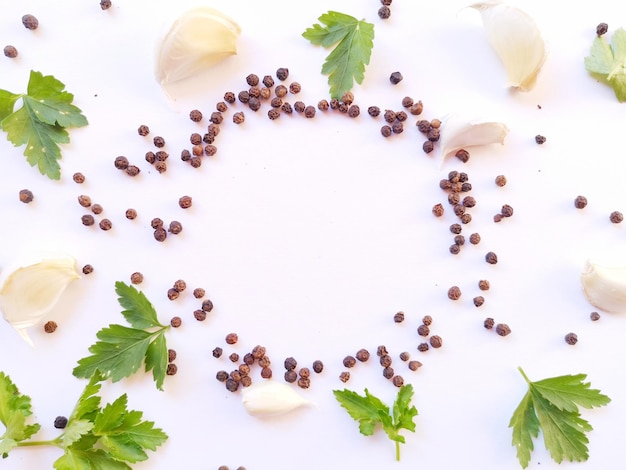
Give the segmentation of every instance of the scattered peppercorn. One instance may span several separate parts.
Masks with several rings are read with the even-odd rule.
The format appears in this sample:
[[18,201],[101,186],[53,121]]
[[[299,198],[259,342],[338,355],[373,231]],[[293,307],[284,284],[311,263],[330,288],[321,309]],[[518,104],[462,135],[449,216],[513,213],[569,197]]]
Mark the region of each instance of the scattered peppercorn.
[[261,373],[260,374],[263,379],[270,379],[272,376],[272,371],[269,367],[265,367],[261,369]]
[[315,117],[316,113],[316,109],[314,106],[308,105],[310,106],[306,106],[304,110],[304,114],[306,118],[311,118]]
[[610,221],[615,224],[621,223],[624,219],[624,217],[622,213],[618,211],[615,211],[611,213],[609,217]]
[[131,274],[130,279],[131,283],[135,285],[140,284],[143,282],[144,278],[143,274],[140,272],[135,272]]
[[425,315],[422,319],[422,323],[427,326],[430,326],[432,323],[432,317],[429,315]]
[[411,371],[415,371],[421,367],[422,365],[423,364],[419,361],[413,360],[414,361],[409,361],[408,366],[408,367]]
[[391,14],[391,10],[388,6],[384,5],[380,7],[378,11],[378,15],[382,20],[387,19],[389,18]]
[[80,184],[84,183],[85,181],[85,177],[82,173],[78,172],[77,172],[73,174],[72,178],[75,183]]
[[230,333],[226,335],[225,340],[227,344],[232,345],[237,343],[238,341],[238,335],[235,333]]
[[3,48],[4,55],[8,58],[15,58],[18,56],[18,52],[16,48],[12,45],[8,45]]
[[211,312],[213,308],[213,304],[211,300],[207,299],[202,302],[202,304],[201,309],[206,312],[209,313]]
[[399,388],[403,386],[404,385],[404,381],[403,377],[399,375],[395,375],[394,377],[393,375],[392,381],[394,385],[395,386]]
[[469,238],[470,243],[474,245],[480,243],[481,239],[480,235],[477,233],[472,233]]
[[468,151],[464,149],[459,149],[455,154],[456,157],[463,163],[467,163],[470,157],[470,155]]
[[369,360],[370,356],[370,354],[368,350],[364,349],[360,349],[356,354],[355,356],[357,360],[361,362],[365,362]]
[[264,356],[266,352],[266,348],[260,345],[258,345],[253,348],[251,352],[251,356],[255,359],[259,359]]
[[276,76],[279,80],[284,81],[288,78],[289,74],[289,70],[290,69],[281,67],[282,68],[278,68],[276,72]]
[[55,332],[58,326],[57,323],[51,320],[49,321],[47,321],[44,325],[44,330],[45,332],[50,334]]
[[22,17],[22,22],[24,26],[24,27],[30,30],[35,30],[38,28],[39,24],[38,20],[34,15],[30,14],[27,14]]
[[165,140],[163,137],[159,136],[155,136],[153,139],[153,143],[157,148],[161,148],[165,146]]
[[368,114],[372,117],[377,117],[379,116],[381,111],[379,107],[375,106],[371,106],[369,107],[368,108]]
[[455,243],[449,246],[449,252],[454,255],[458,255],[460,253],[461,249],[460,245],[456,243]]
[[150,132],[149,127],[146,125],[140,125],[138,128],[138,134],[141,136],[147,136]]
[[26,203],[27,204],[33,201],[34,197],[33,192],[27,189],[23,189],[19,191],[19,199],[22,203]]
[[54,427],[57,429],[63,429],[67,426],[68,422],[67,418],[63,416],[57,416],[54,421]]
[[360,114],[360,108],[358,105],[354,104],[349,106],[348,113],[349,117],[354,118],[358,117]]
[[178,221],[171,221],[169,225],[168,231],[173,234],[176,235],[180,234],[182,232],[183,228],[182,224]]
[[322,361],[320,360],[315,360],[312,365],[312,368],[315,373],[321,373],[323,370],[324,366]]
[[231,378],[228,378],[225,383],[226,389],[231,392],[236,392],[239,387],[239,382],[236,381]]
[[380,130],[382,136],[385,137],[390,137],[393,132],[391,126],[387,125],[383,125]]
[[93,204],[91,208],[92,212],[97,215],[102,213],[103,211],[103,207],[99,204]]
[[401,82],[403,78],[402,74],[400,72],[396,71],[391,74],[389,79],[392,84],[395,85]]
[[110,8],[112,5],[112,4],[111,0],[101,0],[100,2],[100,6],[102,10],[106,10]]
[[576,334],[571,332],[567,334],[566,334],[564,340],[565,338],[565,342],[570,345],[574,345],[578,342],[578,338]]
[[90,214],[86,214],[82,216],[81,219],[82,224],[86,226],[90,226],[94,225],[95,221],[94,217]]
[[239,361],[239,354],[234,352],[233,351],[228,357],[231,362],[235,363]]
[[596,32],[597,36],[601,36],[607,33],[608,31],[608,24],[603,22],[601,23],[599,23],[596,28]]
[[112,223],[110,219],[105,218],[101,220],[100,219],[99,225],[100,229],[104,231],[107,231],[112,229]]
[[256,74],[252,73],[246,77],[246,81],[249,86],[257,86],[259,83],[259,78]]
[[576,197],[574,201],[574,204],[577,209],[582,209],[586,207],[588,203],[587,198],[584,196],[579,195],[579,196]]
[[211,114],[210,119],[211,123],[212,123],[217,125],[222,123],[223,121],[223,116],[221,112],[217,111]]
[[280,111],[277,109],[273,108],[269,110],[267,114],[269,119],[271,120],[275,120],[279,118],[280,116]]
[[187,209],[191,207],[192,205],[192,197],[188,196],[183,196],[179,198],[179,206],[184,209]]
[[125,173],[130,176],[133,177],[137,176],[141,171],[140,168],[135,165],[130,165],[125,169]]
[[193,291],[193,296],[197,299],[199,299],[205,296],[206,292],[205,289],[201,288],[195,288]]
[[442,339],[441,337],[437,335],[432,335],[429,340],[430,344],[433,348],[440,348],[442,345]]
[[488,264],[497,264],[498,260],[498,259],[497,255],[493,252],[489,251],[485,256],[485,259]]
[[197,321],[202,321],[206,320],[207,315],[204,311],[200,309],[196,309],[193,313],[194,317]]
[[437,217],[439,217],[443,216],[444,212],[444,208],[442,204],[440,203],[438,203],[434,205],[432,209],[432,213]]
[[420,343],[417,348],[417,350],[421,352],[425,352],[429,350],[429,344],[424,342],[425,343]]
[[479,307],[483,305],[485,300],[483,296],[477,296],[473,298],[473,302],[476,307]]
[[173,349],[168,349],[168,361],[169,363],[174,362],[177,356],[177,352]]
[[389,354],[387,349],[385,345],[379,345],[377,348],[377,356],[380,357]]
[[212,351],[212,356],[215,358],[219,358],[221,357],[223,353],[223,349],[220,347],[215,347]]
[[507,178],[503,175],[498,175],[497,177],[496,175],[495,181],[496,185],[501,187],[506,185],[507,181]]
[[289,92],[293,94],[296,94],[300,92],[301,91],[301,87],[300,83],[296,82],[293,82],[289,84]]
[[403,124],[402,122],[398,121],[397,121],[393,123],[391,127],[394,134],[398,134],[402,133],[404,129]]
[[345,357],[344,356],[343,363],[344,367],[348,368],[352,368],[356,364],[356,360],[353,356],[349,355]]
[[293,370],[287,370],[284,374],[284,380],[289,383],[293,383],[297,381],[298,377],[296,372]]
[[400,323],[404,321],[405,317],[405,315],[403,311],[400,311],[394,314],[394,322],[396,323]]
[[244,123],[245,119],[245,117],[244,113],[240,111],[233,114],[233,122],[236,124],[240,124]]
[[425,337],[427,337],[430,333],[429,325],[423,324],[419,326],[417,330],[418,335]]
[[169,300],[176,300],[179,296],[180,292],[173,288],[169,288],[167,292],[167,296]]
[[500,323],[496,325],[496,333],[501,336],[505,336],[510,335],[511,331],[510,327],[506,324],[500,324]]
[[600,314],[596,311],[592,312],[591,311],[590,317],[591,321],[598,321],[600,318]]
[[221,382],[225,382],[229,377],[229,375],[226,371],[222,370],[221,370],[216,373],[216,379]]
[[87,264],[83,266],[82,269],[83,274],[88,275],[92,273],[94,269],[92,265],[91,264]]
[[408,361],[410,357],[410,353],[405,351],[405,352],[400,353],[399,358],[404,362]]
[[495,322],[493,318],[492,318],[489,317],[484,320],[483,325],[486,329],[492,329],[494,326]]
[[346,371],[340,373],[339,378],[341,381],[341,382],[345,383],[349,381],[350,379],[350,372]]
[[182,320],[180,317],[176,316],[171,319],[170,324],[173,328],[177,328],[181,326],[182,322]]
[[544,144],[546,141],[546,137],[541,135],[536,135],[535,138],[536,143],[540,145]]
[[500,212],[503,217],[507,217],[507,218],[512,216],[514,212],[513,208],[509,205],[508,204],[504,204],[501,209],[501,212]]
[[167,231],[161,226],[155,229],[153,234],[156,241],[161,242],[165,241],[167,237]]

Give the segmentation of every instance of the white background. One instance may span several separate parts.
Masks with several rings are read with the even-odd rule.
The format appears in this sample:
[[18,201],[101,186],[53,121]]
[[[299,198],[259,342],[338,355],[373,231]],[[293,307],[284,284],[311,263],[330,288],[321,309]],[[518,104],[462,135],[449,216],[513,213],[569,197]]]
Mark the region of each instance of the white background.
[[[204,2],[232,16],[242,26],[238,54],[177,90],[171,103],[152,76],[157,35],[176,15],[166,1],[115,0],[112,9],[102,12],[97,1],[1,1],[0,45],[15,44],[20,58],[0,60],[0,88],[22,93],[32,68],[64,82],[91,125],[71,131],[71,144],[63,146],[62,180],[52,182],[27,165],[21,149],[0,138],[0,203],[2,219],[0,270],[36,249],[62,250],[96,270],[70,286],[49,317],[60,325],[56,333],[46,336],[41,326],[30,329],[35,349],[23,342],[7,323],[0,326],[0,367],[32,401],[42,438],[54,438],[53,418],[69,414],[86,381],[73,378],[72,370],[104,325],[123,322],[113,285],[138,270],[146,275],[142,288],[164,322],[179,314],[184,326],[167,334],[168,344],[178,352],[178,375],[168,378],[161,393],[145,373],[102,388],[107,401],[128,392],[130,406],[167,431],[170,440],[137,469],[212,469],[222,465],[251,469],[388,468],[519,469],[507,424],[526,387],[516,368],[521,365],[532,380],[579,372],[614,400],[607,408],[582,412],[593,426],[588,463],[555,465],[539,440],[529,468],[616,468],[619,464],[626,420],[623,317],[607,314],[593,324],[578,280],[585,259],[599,249],[620,252],[626,240],[625,226],[608,222],[612,210],[626,211],[623,107],[609,89],[588,76],[583,63],[599,22],[607,21],[612,31],[626,21],[626,8],[615,2],[519,2],[540,27],[551,51],[534,91],[523,94],[506,89],[504,69],[486,41],[479,14],[460,1],[432,2],[394,1],[390,20],[379,20],[377,1],[255,2]],[[273,75],[278,67],[289,67],[291,80],[303,84],[298,98],[310,105],[327,96],[327,82],[319,72],[327,51],[311,46],[300,34],[327,10],[337,10],[375,23],[375,45],[364,83],[353,90],[363,115],[354,120],[335,113],[318,114],[312,121],[296,115],[269,122],[264,110],[255,114],[238,104],[228,113],[217,141],[218,153],[196,170],[177,159],[190,134],[205,127],[189,121],[187,112],[196,107],[208,116],[225,92],[246,89],[246,74]],[[330,393],[341,387],[342,358],[364,347],[373,352],[384,343],[393,355],[396,371],[415,387],[416,433],[407,433],[400,464],[394,461],[393,444],[381,433],[365,438]],[[244,354],[257,344],[266,345],[276,379],[281,379],[283,358],[294,355],[302,366],[321,358],[327,367],[302,394],[316,405],[276,419],[262,420],[246,415],[238,393],[230,394],[214,377],[217,370],[233,368],[226,358],[211,358],[214,346]],[[423,100],[427,120],[458,111],[505,122],[511,130],[504,145],[474,150],[467,165],[450,158],[441,167],[435,151],[427,156],[421,150],[423,138],[409,119],[402,134],[383,139],[378,131],[383,122],[364,113],[368,106],[399,110],[404,95]],[[483,241],[451,256],[449,225],[456,221],[450,210],[439,220],[430,213],[435,202],[448,203],[437,183],[452,169],[468,172],[477,203],[464,235],[479,231]],[[374,359],[353,369],[347,387],[361,393],[365,387],[391,405],[396,392]],[[189,291],[171,303],[165,293],[177,278],[206,289],[216,308],[202,324],[191,315],[199,305]],[[60,454],[57,449],[15,449],[1,468],[49,468]],[[110,232],[80,225],[79,194],[89,194],[114,224]],[[154,135],[164,136],[170,156],[168,171],[160,175],[142,159]],[[433,316],[432,332],[443,337],[444,348],[419,354],[416,329],[425,313]],[[153,240],[150,219],[181,220],[185,231],[161,244]],[[114,169],[113,159],[123,154],[143,169],[135,180]],[[485,316],[510,325],[513,333],[504,339],[481,327]],[[481,309],[472,305],[479,279],[488,279],[492,286]],[[413,374],[396,356],[405,350],[425,365]],[[505,202],[516,209],[513,217],[495,225],[491,218]],[[20,17],[29,11],[40,19],[38,31],[25,30]],[[18,201],[18,191],[31,188],[36,200],[27,206]],[[237,127],[230,121],[233,110],[246,110],[246,124]],[[456,284],[464,293],[458,302],[447,300],[447,289]],[[586,210],[575,210],[572,200],[581,193],[590,200]],[[176,203],[185,193],[193,197],[193,207],[185,212]],[[228,348],[223,339],[228,332],[238,332],[240,343]],[[496,251],[500,261],[494,267],[483,262],[486,251]],[[562,338],[570,331],[578,333],[579,344],[569,347]],[[405,80],[392,87],[388,75],[400,70]],[[128,206],[137,209],[139,218],[130,222],[123,217]],[[404,324],[394,325],[393,314],[402,309],[407,315]],[[510,182],[500,189],[493,182],[496,175],[505,174]],[[151,127],[149,139],[136,135],[140,123]],[[88,179],[80,186],[70,179],[77,170]],[[536,133],[548,137],[543,147],[533,142]],[[179,1],[177,11],[202,2]]]

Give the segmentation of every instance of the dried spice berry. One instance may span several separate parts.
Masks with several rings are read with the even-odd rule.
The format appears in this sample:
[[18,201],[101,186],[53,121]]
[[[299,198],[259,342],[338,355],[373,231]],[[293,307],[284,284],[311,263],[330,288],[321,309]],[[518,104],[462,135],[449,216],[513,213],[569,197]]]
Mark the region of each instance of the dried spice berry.
[[546,137],[542,135],[536,135],[535,138],[536,143],[540,145],[544,144],[546,141]]
[[225,340],[227,344],[232,345],[237,343],[238,341],[238,335],[235,333],[230,333],[226,335]]
[[483,305],[485,300],[483,296],[477,296],[473,298],[473,302],[476,307],[479,307]]
[[182,320],[180,317],[176,316],[171,319],[170,324],[173,328],[177,328],[181,326],[182,322]]
[[501,336],[505,336],[510,335],[511,331],[510,327],[506,324],[500,324],[500,323],[496,325],[496,333]]
[[476,201],[474,197],[470,196],[465,196],[461,202],[464,207],[469,208],[475,207],[476,203]]
[[57,429],[63,429],[67,426],[68,422],[68,418],[64,416],[57,416],[54,421],[54,427]]
[[418,335],[425,337],[427,337],[430,333],[429,325],[423,324],[419,326],[417,330]]
[[141,171],[140,168],[135,165],[130,165],[125,169],[125,173],[130,176],[133,177],[137,176]]
[[196,309],[193,313],[194,317],[197,321],[205,321],[207,316],[206,312],[200,309]]
[[352,91],[346,91],[342,96],[340,101],[345,104],[350,105],[354,102],[354,95]]
[[461,233],[462,231],[462,227],[460,224],[456,223],[452,224],[451,224],[449,228],[450,232],[456,235]]
[[398,388],[403,386],[404,385],[404,381],[403,377],[399,375],[394,375],[392,381],[394,385],[394,386],[398,387]]
[[448,194],[448,200],[449,204],[453,205],[453,206],[460,203],[460,194],[457,192],[452,192]]
[[110,8],[112,5],[112,4],[111,0],[101,0],[100,2],[100,6],[102,10],[106,10]]
[[205,289],[201,288],[195,288],[193,291],[193,296],[197,299],[199,299],[205,296],[206,292]]
[[39,24],[38,20],[34,15],[30,14],[27,14],[22,17],[22,23],[24,27],[30,30],[35,30],[38,28]]
[[243,112],[237,112],[233,114],[233,122],[236,124],[240,124],[244,123],[245,120],[245,116]]
[[153,235],[154,235],[155,240],[159,242],[164,242],[167,237],[167,231],[162,227],[157,227],[154,231]]
[[386,109],[388,110],[385,110],[383,117],[386,122],[390,124],[392,124],[396,119],[396,113],[392,110]]
[[298,377],[297,373],[293,370],[287,370],[284,375],[284,380],[289,383],[293,383],[297,381]]
[[600,318],[600,314],[596,311],[592,312],[591,311],[590,317],[591,321],[598,321]]
[[235,363],[239,361],[239,354],[234,352],[233,351],[228,357],[231,362]]
[[443,216],[444,212],[444,208],[442,204],[440,203],[438,203],[434,205],[432,209],[432,213],[437,217],[439,217]]
[[47,321],[44,325],[44,330],[45,332],[50,334],[55,332],[58,326],[56,322],[49,320],[51,321]]
[[425,352],[429,350],[429,344],[424,342],[425,343],[421,343],[417,346],[417,350],[421,352]]
[[100,230],[107,231],[112,229],[112,223],[110,219],[104,218],[99,223]]
[[387,349],[385,345],[379,345],[377,348],[377,356],[380,357],[384,356],[389,354]]
[[404,362],[408,361],[410,357],[410,353],[408,352],[402,352],[401,354],[400,352],[399,358]]
[[470,243],[474,245],[480,243],[481,239],[480,235],[477,233],[472,233],[469,238]]
[[480,290],[485,291],[489,290],[490,286],[490,284],[488,280],[479,280],[478,285],[478,286]]
[[34,197],[33,192],[27,189],[23,189],[19,191],[19,200],[23,203],[29,203],[33,201]]
[[158,218],[153,218],[151,221],[151,226],[154,230],[155,229],[159,227],[163,227],[164,223],[163,220],[157,217]]
[[421,367],[422,365],[423,364],[419,361],[413,360],[414,361],[409,361],[408,366],[408,367],[411,371],[415,371]]
[[280,116],[280,111],[274,108],[269,110],[267,114],[269,119],[271,120],[275,120],[279,118]]
[[80,206],[87,208],[91,206],[92,202],[90,196],[86,195],[79,195],[77,199]]
[[428,131],[427,135],[427,139],[432,142],[436,142],[439,141],[440,137],[440,130],[437,128],[432,128]]
[[358,105],[354,104],[349,106],[348,113],[349,117],[354,118],[358,117],[360,114],[360,108]]
[[137,131],[140,136],[147,136],[150,132],[149,128],[147,125],[143,125],[143,124],[139,126]]
[[130,275],[130,279],[131,283],[135,285],[140,284],[143,282],[144,278],[143,274],[140,272],[135,272]]
[[379,107],[377,106],[371,106],[369,107],[368,108],[368,114],[372,117],[377,117],[379,116],[381,111]]
[[423,143],[422,147],[423,151],[427,154],[432,152],[434,150],[434,146],[433,142],[427,140]]
[[95,221],[94,217],[90,214],[86,214],[81,217],[81,221],[83,225],[88,226],[94,225]]
[[276,72],[276,76],[279,80],[284,81],[288,78],[289,74],[289,70],[288,68],[280,67],[282,68],[278,68]]
[[459,287],[457,286],[453,286],[448,289],[448,293],[447,294],[449,299],[454,300],[458,300],[461,296],[461,291]]
[[270,379],[272,376],[272,371],[269,367],[265,367],[261,369],[261,373],[260,374],[263,379]]
[[588,203],[587,198],[584,196],[579,195],[579,196],[576,197],[574,201],[574,204],[577,209],[582,209],[586,207]]
[[169,225],[168,231],[173,234],[177,235],[181,233],[183,229],[181,222],[177,221],[171,221]]
[[567,334],[566,334],[564,340],[565,338],[565,342],[570,345],[574,345],[578,342],[578,338],[576,334],[572,332],[571,332]]
[[513,207],[507,204],[504,204],[501,209],[501,213],[503,217],[507,217],[507,218],[512,216],[514,212]]
[[203,115],[201,111],[197,109],[192,109],[194,110],[190,111],[189,116],[190,120],[194,122],[199,122],[202,120],[203,116]]
[[464,149],[459,149],[455,154],[455,155],[462,163],[466,163],[469,161],[470,155],[468,151]]
[[83,266],[82,269],[83,274],[88,275],[92,273],[94,269],[92,265],[91,264],[87,264]]
[[405,317],[405,315],[403,311],[400,311],[394,314],[394,322],[396,323],[400,323],[404,321]]
[[296,94],[300,92],[301,90],[301,85],[297,82],[293,82],[289,84],[289,92],[293,94]]
[[458,255],[460,253],[461,249],[460,245],[456,243],[455,243],[449,246],[449,252],[454,255]]
[[181,208],[186,209],[190,208],[192,205],[192,197],[188,196],[182,196],[181,198],[180,196],[178,203]]
[[597,36],[601,36],[607,33],[608,31],[608,24],[603,22],[601,23],[599,23],[596,28],[596,32]]
[[312,368],[314,372],[319,374],[320,373],[323,371],[324,366],[322,361],[320,360],[315,360],[312,365]]
[[299,378],[297,383],[300,388],[304,389],[308,389],[310,386],[310,379],[308,378],[301,378],[303,377]]
[[483,325],[486,329],[492,329],[494,326],[495,322],[493,318],[489,317],[484,320]]
[[403,132],[404,128],[402,122],[397,121],[393,123],[391,127],[394,134],[399,134]]
[[173,349],[168,349],[168,362],[170,363],[175,361],[177,356],[177,352]]
[[405,96],[402,100],[402,106],[405,108],[410,108],[414,103],[414,99],[408,96]]
[[221,370],[216,373],[216,379],[221,382],[225,382],[229,377],[229,375],[226,371],[222,370]]
[[3,51],[4,55],[8,58],[15,58],[18,56],[18,52],[16,48],[12,45],[8,45],[4,47]]
[[425,315],[422,319],[422,323],[427,326],[430,326],[432,323],[432,317],[429,315]]
[[391,136],[393,132],[391,126],[387,125],[383,125],[380,130],[381,134],[383,137],[387,137]]
[[257,345],[252,349],[251,354],[252,357],[257,360],[265,356],[266,350],[265,346]]
[[609,217],[610,221],[615,224],[621,223],[624,219],[624,217],[622,213],[618,211],[615,211],[611,213]]
[[220,347],[216,347],[212,350],[212,354],[214,358],[219,358],[221,357],[223,353],[223,349]]
[[326,111],[328,110],[330,106],[327,100],[325,99],[323,99],[318,102],[317,107],[320,111]]
[[356,364],[356,360],[354,356],[349,355],[345,357],[344,356],[343,363],[344,367],[348,368],[352,368]]
[[77,172],[73,174],[72,178],[75,183],[80,184],[84,183],[85,181],[85,177],[82,173],[78,172]]
[[392,367],[385,367],[383,370],[383,376],[387,379],[392,379],[394,376],[395,371],[394,370]]
[[442,345],[442,339],[441,337],[437,335],[432,335],[429,340],[430,344],[433,348],[440,348]]
[[99,204],[93,204],[91,207],[92,212],[97,215],[102,213],[103,211],[103,207]]
[[346,371],[342,372],[341,372],[339,376],[340,381],[344,383],[348,382],[350,379],[350,372]]
[[195,156],[190,158],[189,162],[192,168],[198,168],[201,166],[202,162],[202,161],[201,157]]
[[165,146],[165,140],[163,137],[159,136],[155,136],[153,139],[153,143],[157,148],[161,148]]
[[392,363],[392,359],[390,355],[388,354],[384,354],[380,356],[379,361],[379,362],[382,367],[389,367]]
[[173,288],[169,288],[167,292],[167,296],[169,300],[176,300],[179,296],[180,292]]
[[356,354],[355,356],[357,360],[361,362],[365,362],[369,360],[370,356],[370,352],[366,349],[360,349]]
[[257,86],[259,83],[259,78],[256,74],[252,73],[246,77],[246,81],[249,86]]
[[206,312],[209,313],[211,312],[213,308],[213,304],[211,300],[207,299],[202,302],[201,309]]
[[496,185],[500,187],[505,186],[507,182],[507,178],[503,175],[498,175],[497,177],[496,175],[495,181]]
[[304,110],[304,114],[306,118],[314,118],[316,114],[316,109],[314,106],[310,105],[308,106],[306,106]]
[[493,252],[489,251],[485,256],[485,259],[488,264],[497,264],[498,260],[498,259],[497,255]]
[[412,115],[420,115],[423,111],[423,104],[421,100],[420,100],[409,107],[409,113]]
[[287,370],[295,370],[296,366],[297,368],[297,363],[296,359],[292,357],[289,357],[284,360],[284,368]]
[[391,74],[389,78],[390,82],[394,85],[396,85],[402,81],[403,79],[403,77],[401,73],[397,71]]

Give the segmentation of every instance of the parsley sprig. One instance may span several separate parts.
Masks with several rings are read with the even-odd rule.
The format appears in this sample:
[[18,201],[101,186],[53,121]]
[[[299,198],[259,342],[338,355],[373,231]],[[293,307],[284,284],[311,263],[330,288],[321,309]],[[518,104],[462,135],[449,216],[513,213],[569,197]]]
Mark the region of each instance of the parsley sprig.
[[512,444],[517,448],[517,457],[523,469],[528,466],[533,448],[533,439],[538,437],[539,429],[543,432],[544,443],[552,458],[559,464],[565,459],[572,461],[586,461],[588,457],[588,440],[586,433],[594,429],[587,421],[581,418],[578,406],[589,409],[606,405],[610,402],[610,398],[595,389],[590,389],[590,383],[584,381],[587,375],[583,374],[560,376],[533,382],[527,377],[523,370],[518,368],[528,385],[528,390],[512,416],[509,425],[513,430]]
[[[7,134],[8,140],[16,146],[26,145],[24,153],[30,166],[37,165],[40,173],[52,179],[60,179],[60,166],[58,161],[62,155],[58,144],[69,143],[69,134],[66,129],[72,127],[81,127],[87,125],[88,121],[79,108],[71,104],[74,96],[66,91],[64,84],[52,76],[44,76],[41,72],[31,71],[26,94],[16,94],[0,88],[0,126]],[[14,111],[15,106],[20,98],[22,103],[21,107]]]
[[163,390],[163,383],[167,372],[168,354],[165,333],[171,326],[162,324],[158,321],[156,312],[153,306],[143,293],[131,286],[119,281],[115,284],[118,301],[123,309],[122,314],[132,327],[113,324],[100,330],[96,335],[99,341],[89,347],[90,356],[80,359],[72,373],[78,378],[88,378],[98,370],[116,382],[137,372],[144,362],[146,372],[152,371],[153,378],[159,390]]
[[409,384],[401,387],[394,402],[392,415],[389,409],[380,399],[369,393],[368,388],[364,392],[363,396],[347,389],[333,391],[335,397],[352,418],[359,422],[359,431],[366,436],[373,435],[376,426],[380,424],[390,440],[395,441],[396,455],[396,460],[400,461],[400,444],[405,442],[405,438],[398,432],[403,429],[415,432],[415,424],[412,419],[418,414],[417,408],[411,405],[413,394],[413,386]]
[[336,99],[341,99],[342,95],[351,90],[355,81],[360,85],[364,78],[365,66],[369,64],[374,41],[374,25],[363,20],[358,20],[352,16],[334,11],[329,11],[318,18],[320,24],[315,24],[310,28],[306,29],[302,36],[313,44],[328,48],[335,46],[326,59],[322,67],[322,74],[328,75],[328,82],[330,86],[330,97]]
[[113,402],[102,408],[101,399],[97,394],[100,390],[104,375],[97,371],[90,379],[68,419],[68,423],[60,435],[53,439],[39,441],[30,439],[40,428],[40,424],[26,424],[32,414],[30,397],[21,394],[8,376],[0,371],[0,420],[6,429],[4,434],[0,436],[0,454],[6,459],[10,452],[18,447],[47,446],[54,446],[63,450],[63,455],[54,462],[53,467],[58,470],[94,469],[127,470],[131,468],[128,464],[148,460],[147,450],[153,451],[167,440],[168,436],[152,422],[142,420],[143,412],[127,410],[127,394],[122,395]]

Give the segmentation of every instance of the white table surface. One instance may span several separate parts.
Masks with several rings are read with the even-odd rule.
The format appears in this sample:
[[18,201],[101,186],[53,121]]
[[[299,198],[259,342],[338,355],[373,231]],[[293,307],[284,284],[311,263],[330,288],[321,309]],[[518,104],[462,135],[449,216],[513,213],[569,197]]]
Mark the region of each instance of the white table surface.
[[[23,92],[31,69],[56,76],[74,96],[91,125],[71,131],[71,144],[62,146],[62,179],[51,182],[26,163],[22,150],[0,137],[1,270],[23,255],[42,248],[66,251],[81,265],[92,263],[95,272],[73,283],[48,317],[60,326],[51,336],[40,326],[31,329],[32,349],[4,322],[0,324],[0,367],[32,401],[42,438],[55,436],[54,417],[69,414],[86,381],[71,376],[77,360],[85,356],[99,329],[111,323],[124,323],[114,290],[115,281],[127,281],[134,270],[146,275],[141,289],[154,304],[162,321],[181,315],[184,326],[167,334],[168,344],[178,352],[178,375],[166,379],[164,392],[156,391],[150,376],[140,373],[125,381],[102,386],[107,401],[128,392],[130,405],[167,432],[170,440],[135,469],[216,469],[220,465],[254,469],[384,468],[519,469],[507,422],[526,390],[518,365],[533,379],[580,372],[614,400],[607,407],[582,413],[591,423],[589,462],[554,464],[539,439],[529,468],[619,468],[626,431],[624,317],[603,313],[598,323],[588,320],[593,308],[584,298],[578,279],[585,259],[599,249],[622,250],[626,242],[626,225],[609,223],[612,210],[625,211],[624,106],[616,101],[612,90],[589,77],[583,64],[599,22],[607,21],[611,30],[626,24],[626,8],[618,2],[518,2],[537,22],[551,50],[534,91],[519,94],[506,88],[504,69],[487,42],[478,12],[463,9],[464,1],[422,2],[395,0],[389,21],[377,18],[378,2],[353,0],[304,2],[204,1],[233,17],[242,26],[238,53],[180,89],[170,103],[153,77],[154,51],[159,30],[174,17],[165,0],[114,0],[112,9],[101,12],[98,0],[0,1],[0,45],[15,44],[19,59],[0,59],[0,88]],[[246,124],[236,127],[228,114],[217,142],[218,153],[196,170],[177,159],[191,132],[203,128],[186,117],[194,107],[208,115],[225,92],[246,89],[246,74],[272,75],[279,66],[290,68],[290,80],[302,83],[301,100],[312,105],[329,93],[320,67],[328,51],[310,45],[300,34],[327,10],[337,10],[375,23],[375,45],[364,83],[353,90],[363,112],[355,121],[335,113],[318,114],[312,121],[296,115],[270,122],[263,113],[246,112]],[[394,366],[415,389],[416,433],[405,432],[401,463],[394,462],[393,444],[382,433],[364,438],[330,392],[341,387],[342,358],[364,347],[373,352],[384,343],[394,357]],[[302,394],[317,405],[269,421],[248,416],[239,398],[214,379],[216,371],[233,366],[210,355],[216,345],[243,355],[258,343],[266,346],[277,379],[281,379],[283,358],[294,355],[302,366],[321,358],[327,367]],[[511,128],[505,144],[474,150],[467,164],[425,155],[411,117],[403,133],[384,140],[378,131],[383,121],[366,115],[368,105],[397,110],[404,95],[423,100],[425,119],[462,111],[504,122]],[[463,234],[479,231],[483,241],[451,256],[449,225],[456,221],[450,210],[439,220],[431,215],[431,206],[447,199],[437,184],[451,170],[467,171],[478,203]],[[391,404],[397,390],[384,379],[374,358],[354,368],[346,387],[361,393],[365,387]],[[46,469],[60,455],[57,449],[16,449],[0,466],[9,469]],[[205,289],[216,307],[203,324],[192,319],[199,302],[188,292],[172,303],[165,294],[176,278]],[[135,132],[141,123],[165,138],[171,156],[167,173],[159,174],[142,159],[154,146]],[[79,194],[89,194],[114,224],[110,233],[80,224]],[[432,332],[444,338],[444,348],[419,354],[416,329],[425,313],[433,316]],[[153,240],[150,219],[181,220],[185,231],[161,244]],[[135,180],[114,169],[113,159],[124,154],[143,171]],[[503,339],[481,325],[486,316],[510,325],[513,334]],[[479,278],[492,282],[482,307],[472,305]],[[414,374],[396,356],[404,350],[425,364]],[[513,217],[495,225],[491,218],[505,202],[516,209]],[[41,27],[32,33],[21,26],[21,16],[28,12],[37,16]],[[24,187],[34,191],[34,203],[20,204],[17,193]],[[452,284],[462,288],[462,299],[452,303],[445,294]],[[193,197],[193,208],[184,212],[176,203],[185,193]],[[581,193],[590,200],[586,210],[575,210],[572,200]],[[240,342],[231,348],[223,342],[227,333],[238,332]],[[579,344],[569,347],[562,338],[570,331],[578,333]],[[123,217],[127,207],[137,208],[139,218],[130,222]],[[405,80],[393,87],[387,77],[400,70]],[[507,175],[508,185],[499,189],[493,182],[497,174]],[[486,251],[498,253],[498,265],[483,262]],[[79,170],[87,181],[77,186],[70,177]],[[406,312],[404,324],[393,324],[394,312]],[[544,146],[534,143],[537,133],[548,137]],[[202,2],[177,1],[179,10]]]

